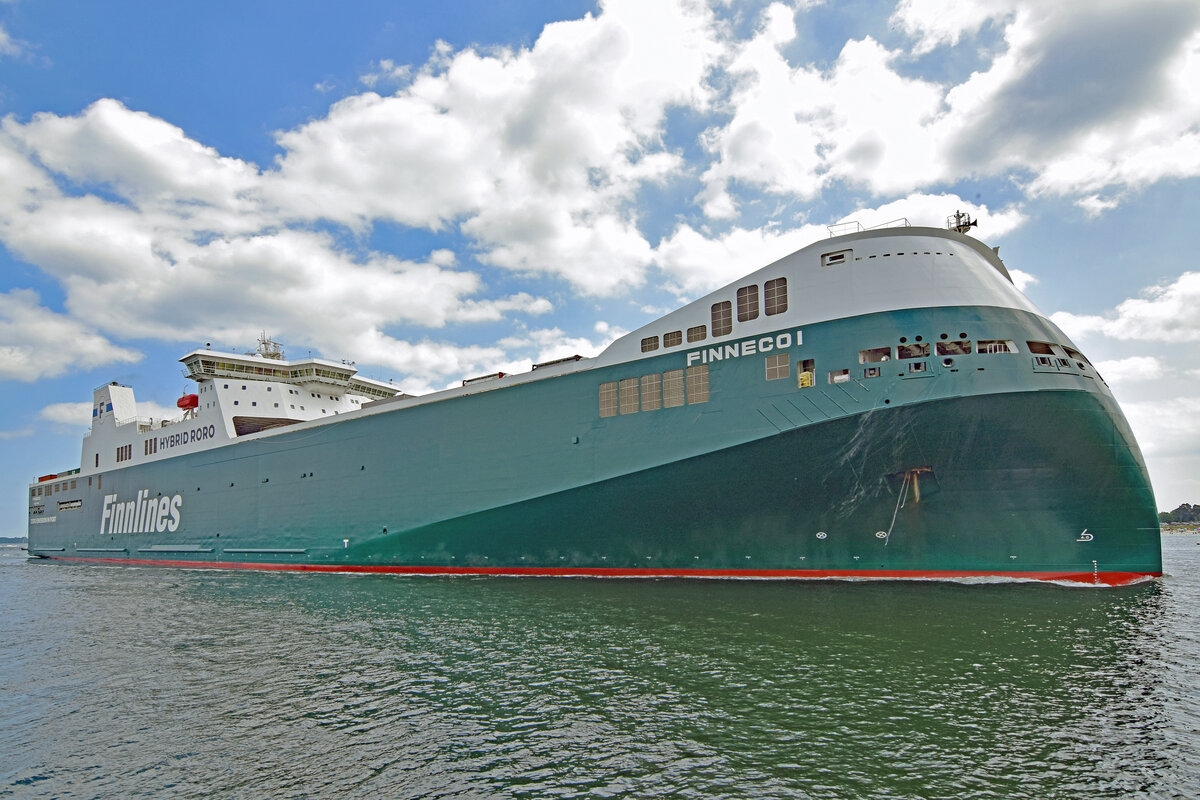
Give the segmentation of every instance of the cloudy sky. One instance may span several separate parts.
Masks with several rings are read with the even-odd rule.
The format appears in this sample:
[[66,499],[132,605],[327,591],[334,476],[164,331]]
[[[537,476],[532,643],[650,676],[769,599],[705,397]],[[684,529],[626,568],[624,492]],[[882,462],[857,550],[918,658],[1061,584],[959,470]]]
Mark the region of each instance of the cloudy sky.
[[186,385],[175,359],[196,346],[248,351],[262,330],[284,343],[290,355],[356,360],[361,372],[418,392],[568,353],[594,354],[613,338],[682,303],[828,234],[826,225],[853,219],[867,226],[898,218],[939,227],[956,208],[979,215],[978,238],[997,246],[1033,301],[1071,335],[1114,387],[1147,455],[1160,509],[1200,500],[1200,267],[1193,235],[1200,222],[1200,5],[1193,0],[750,2],[672,0],[410,3],[224,2],[151,4],[0,0],[0,486],[0,535],[24,532],[25,485],[33,476],[76,467],[93,387],[114,379],[135,386],[145,416],[170,408]]

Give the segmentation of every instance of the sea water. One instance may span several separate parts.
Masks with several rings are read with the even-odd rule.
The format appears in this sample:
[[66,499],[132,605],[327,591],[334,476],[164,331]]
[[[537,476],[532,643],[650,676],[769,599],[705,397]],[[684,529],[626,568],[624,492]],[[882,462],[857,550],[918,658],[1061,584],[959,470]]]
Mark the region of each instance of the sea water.
[[1128,588],[922,583],[831,583],[364,576],[74,566],[28,561],[16,546],[0,549],[0,796],[65,798],[454,797],[907,798],[1200,797],[1200,535],[1164,535],[1167,578]]

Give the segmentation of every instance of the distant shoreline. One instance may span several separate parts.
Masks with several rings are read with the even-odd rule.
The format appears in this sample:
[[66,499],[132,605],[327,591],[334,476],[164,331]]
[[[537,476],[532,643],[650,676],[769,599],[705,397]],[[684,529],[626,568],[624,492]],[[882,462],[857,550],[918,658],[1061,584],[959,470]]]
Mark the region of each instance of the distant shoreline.
[[6,544],[27,543],[27,537],[0,537],[0,544]]
[[1200,533],[1200,522],[1168,522],[1160,524],[1163,533],[1173,534],[1178,533],[1191,533],[1195,534]]

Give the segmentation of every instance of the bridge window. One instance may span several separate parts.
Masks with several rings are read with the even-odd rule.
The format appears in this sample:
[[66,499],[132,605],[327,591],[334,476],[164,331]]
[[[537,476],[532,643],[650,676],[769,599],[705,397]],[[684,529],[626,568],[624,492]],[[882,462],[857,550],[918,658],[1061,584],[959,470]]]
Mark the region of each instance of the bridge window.
[[663,335],[663,343],[664,347],[672,347],[679,346],[683,342],[682,331],[671,331],[673,332],[668,332]]
[[707,325],[699,325],[687,329],[687,340],[689,343],[703,340],[707,337]]
[[659,339],[657,335],[644,338],[641,341],[641,352],[651,352],[659,349]]

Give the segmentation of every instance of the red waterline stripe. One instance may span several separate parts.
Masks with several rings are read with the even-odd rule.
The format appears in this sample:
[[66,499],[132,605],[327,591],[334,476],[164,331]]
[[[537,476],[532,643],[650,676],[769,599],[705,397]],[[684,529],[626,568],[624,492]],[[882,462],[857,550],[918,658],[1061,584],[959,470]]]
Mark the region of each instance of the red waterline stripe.
[[91,563],[188,568],[270,570],[312,572],[438,575],[556,576],[567,577],[653,578],[658,577],[771,579],[869,578],[874,579],[945,579],[989,577],[1044,581],[1062,581],[1119,586],[1161,576],[1161,572],[1087,572],[1041,571],[834,570],[762,569],[668,569],[644,568],[490,567],[359,565],[336,565],[100,558],[45,556],[49,559]]

